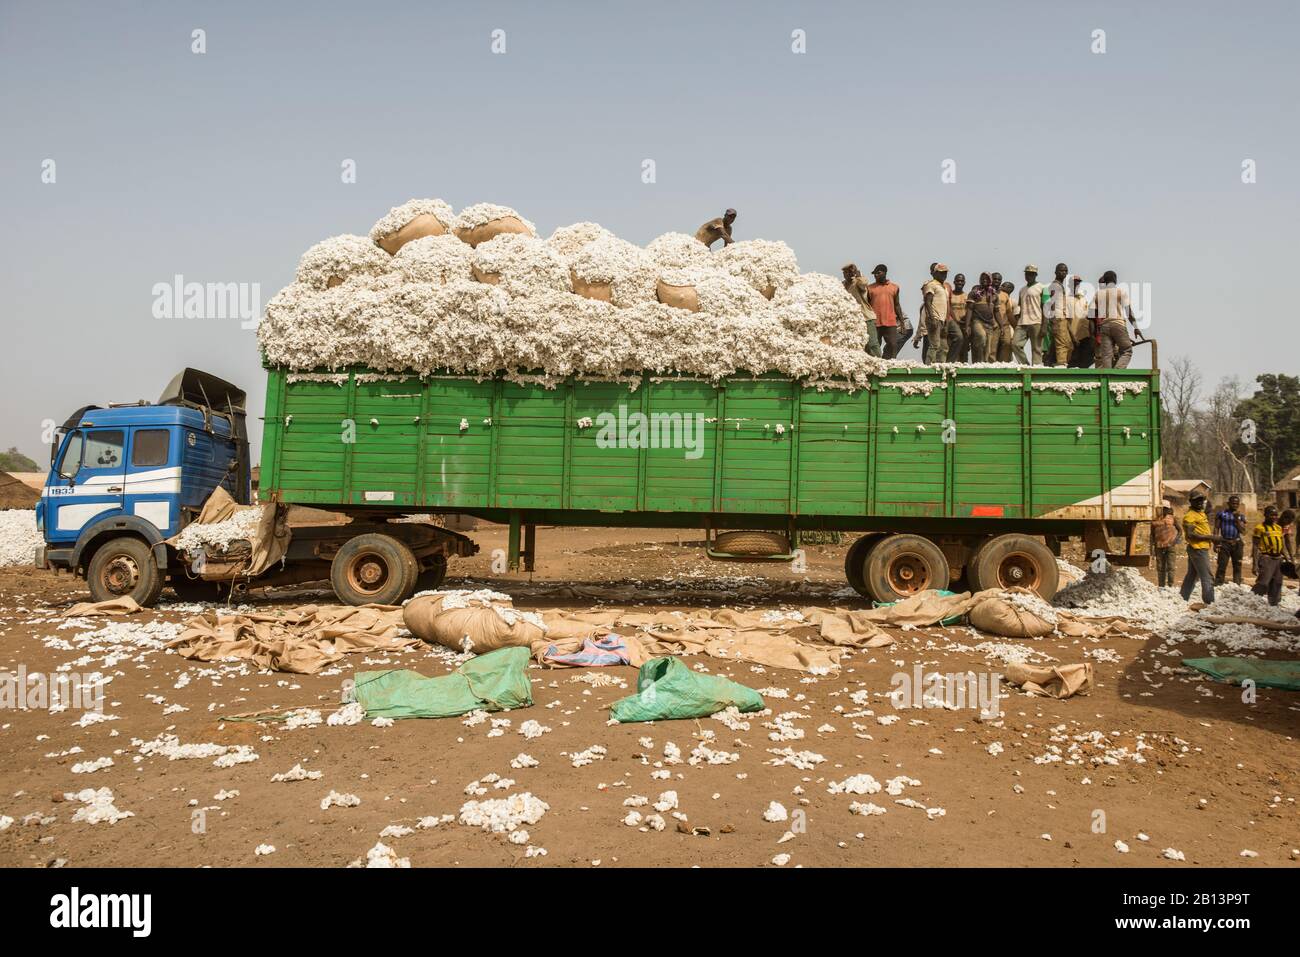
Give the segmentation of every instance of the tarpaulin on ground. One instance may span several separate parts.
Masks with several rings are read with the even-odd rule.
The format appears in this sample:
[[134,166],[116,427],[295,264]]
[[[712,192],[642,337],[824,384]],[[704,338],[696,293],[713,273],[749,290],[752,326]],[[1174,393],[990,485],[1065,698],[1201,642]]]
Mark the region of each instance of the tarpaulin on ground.
[[1063,699],[1078,695],[1086,695],[1092,690],[1094,682],[1094,668],[1092,662],[1051,666],[1038,666],[1025,663],[1012,662],[1007,665],[1007,670],[1004,676],[1008,682],[1033,695]]
[[185,658],[204,661],[247,659],[263,669],[311,675],[351,653],[405,649],[418,642],[402,632],[402,608],[382,605],[346,606],[326,606],[306,605],[279,613],[239,613],[207,612],[184,621],[182,634],[167,645]]
[[[244,561],[237,574],[246,577],[257,576],[277,562],[286,554],[290,538],[286,507],[275,503],[239,505],[225,489],[218,486],[205,502],[199,514],[192,524],[206,525],[227,521],[239,513],[257,509],[260,513],[255,532],[246,551],[241,547],[212,555],[214,560],[237,559]],[[178,536],[173,536],[167,543],[175,545]]]
[[565,652],[560,650],[558,645],[550,643],[543,657],[543,663],[576,667],[602,667],[631,664],[631,655],[626,640],[615,634],[610,634],[595,638],[584,639],[579,650]]
[[104,616],[117,617],[136,613],[141,611],[142,607],[129,595],[97,602],[80,602],[75,604],[62,613],[62,617],[95,617]]
[[511,647],[497,650],[469,659],[450,675],[428,677],[409,670],[391,670],[357,673],[355,680],[355,698],[365,709],[368,718],[385,717],[394,719],[451,717],[477,710],[495,711],[530,707],[533,702],[527,670],[531,655],[526,647]]
[[1245,680],[1252,680],[1256,686],[1292,691],[1300,691],[1300,660],[1270,660],[1233,657],[1215,657],[1196,659],[1183,659],[1184,665],[1223,681],[1239,685]]
[[764,700],[756,691],[738,683],[719,676],[696,673],[675,656],[653,659],[640,668],[637,679],[637,693],[615,702],[611,707],[611,716],[620,722],[632,722],[706,717],[733,706],[743,713],[764,710]]

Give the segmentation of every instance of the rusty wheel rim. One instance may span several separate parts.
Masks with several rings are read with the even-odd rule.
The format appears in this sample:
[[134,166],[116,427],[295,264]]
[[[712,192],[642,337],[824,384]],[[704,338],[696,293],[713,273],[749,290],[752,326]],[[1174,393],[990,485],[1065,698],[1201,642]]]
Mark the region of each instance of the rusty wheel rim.
[[914,553],[905,553],[892,560],[886,572],[886,578],[891,588],[898,594],[912,595],[930,588],[931,573],[928,565],[921,556]]
[[354,557],[347,568],[347,577],[350,587],[359,593],[366,595],[374,595],[383,590],[390,577],[389,566],[382,556],[374,552],[364,552]]
[[104,568],[100,576],[101,583],[105,590],[116,595],[126,595],[134,591],[140,580],[140,569],[136,562],[129,555],[119,555],[110,561]]
[[1020,587],[1037,590],[1042,578],[1042,573],[1038,563],[1031,555],[1021,552],[1013,552],[1004,557],[998,565],[997,576],[999,586],[1003,588]]

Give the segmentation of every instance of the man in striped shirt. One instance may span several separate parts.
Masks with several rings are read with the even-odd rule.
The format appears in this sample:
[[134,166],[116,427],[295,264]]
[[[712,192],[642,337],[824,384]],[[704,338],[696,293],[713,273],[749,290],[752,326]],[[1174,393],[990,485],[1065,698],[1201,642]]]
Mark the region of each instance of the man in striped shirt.
[[1262,522],[1254,527],[1252,539],[1252,563],[1256,572],[1256,581],[1252,589],[1255,594],[1266,595],[1270,605],[1277,606],[1280,602],[1283,579],[1282,565],[1284,558],[1291,558],[1289,547],[1278,519],[1278,510],[1276,506],[1270,505],[1265,508]]

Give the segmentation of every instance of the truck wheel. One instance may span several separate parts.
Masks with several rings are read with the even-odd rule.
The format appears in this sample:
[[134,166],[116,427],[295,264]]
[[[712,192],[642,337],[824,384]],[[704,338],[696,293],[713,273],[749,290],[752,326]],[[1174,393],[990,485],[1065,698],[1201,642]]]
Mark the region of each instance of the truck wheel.
[[882,539],[869,550],[863,564],[863,578],[867,591],[879,602],[893,602],[902,600],[927,589],[945,589],[949,586],[950,572],[948,561],[938,546],[922,536],[908,534],[892,534]]
[[1035,538],[1020,534],[1005,534],[991,539],[979,547],[966,567],[973,591],[1019,586],[1034,590],[1048,602],[1055,596],[1059,582],[1059,571],[1055,557],[1045,545]]
[[163,589],[163,578],[154,560],[151,548],[141,539],[121,537],[109,541],[94,553],[87,570],[87,581],[92,599],[97,602],[131,596],[141,607],[152,607]]
[[870,533],[861,536],[850,546],[846,553],[844,566],[846,578],[850,586],[862,597],[871,600],[872,595],[868,592],[864,577],[864,564],[867,553],[873,545],[880,541],[883,536],[879,533]]
[[714,551],[741,556],[762,557],[790,553],[790,541],[785,535],[764,531],[739,530],[718,533],[715,537],[712,547]]
[[418,575],[418,563],[409,547],[391,536],[368,532],[348,540],[339,550],[331,564],[330,579],[334,592],[340,600],[350,605],[377,604],[398,605],[413,593]]
[[439,553],[430,557],[430,563],[428,567],[419,572],[416,587],[417,592],[434,590],[440,587],[445,579],[448,567],[447,555]]

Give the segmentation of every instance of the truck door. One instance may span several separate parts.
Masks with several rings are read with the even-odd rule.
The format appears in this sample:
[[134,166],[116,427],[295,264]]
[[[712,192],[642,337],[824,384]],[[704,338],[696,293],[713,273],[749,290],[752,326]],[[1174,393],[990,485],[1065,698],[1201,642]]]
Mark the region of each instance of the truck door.
[[49,510],[47,517],[47,538],[51,541],[73,541],[86,525],[108,514],[122,511],[126,468],[124,455],[125,433],[122,429],[91,429],[77,429],[69,436],[48,488]]

